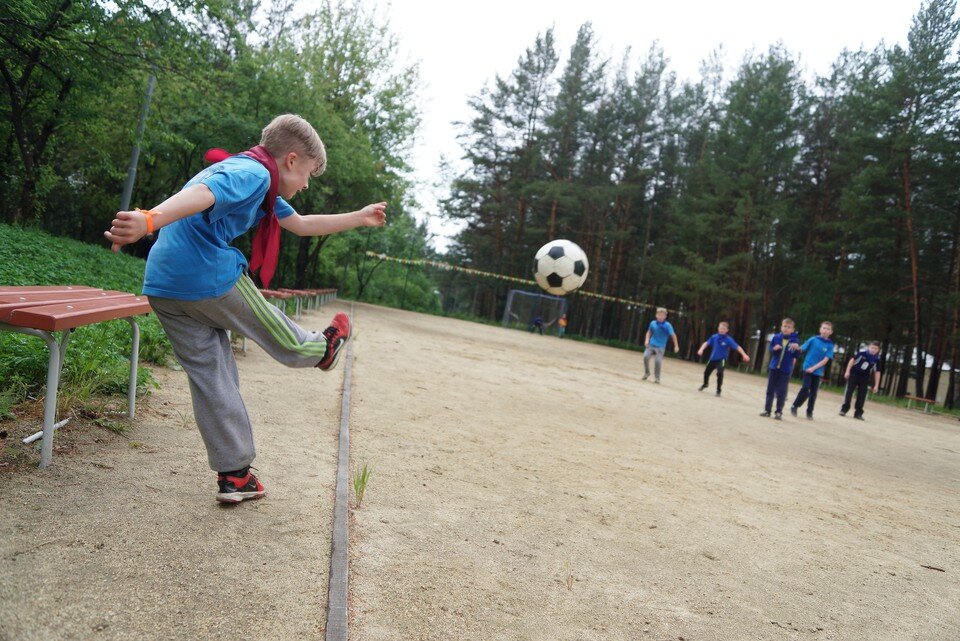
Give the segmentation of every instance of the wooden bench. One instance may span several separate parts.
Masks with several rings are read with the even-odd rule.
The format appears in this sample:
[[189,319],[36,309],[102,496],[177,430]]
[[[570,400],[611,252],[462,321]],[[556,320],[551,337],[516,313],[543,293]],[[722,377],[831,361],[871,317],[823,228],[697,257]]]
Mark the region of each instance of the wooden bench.
[[[54,431],[67,421],[56,422],[56,400],[65,354],[70,336],[76,328],[110,320],[125,319],[130,323],[132,334],[131,365],[128,392],[128,416],[133,418],[135,410],[137,370],[139,350],[139,327],[134,316],[150,313],[151,309],[146,298],[123,292],[102,290],[84,286],[70,286],[14,287],[0,287],[0,330],[27,334],[44,339],[49,349],[47,380],[47,392],[45,397],[43,430],[23,441],[30,442],[42,436],[40,467],[46,467],[52,460]],[[62,333],[59,342],[52,333],[58,331]]]
[[903,397],[907,399],[907,409],[911,409],[914,402],[924,404],[924,413],[932,413],[932,409],[936,404],[936,399],[928,399],[910,395],[906,395]]

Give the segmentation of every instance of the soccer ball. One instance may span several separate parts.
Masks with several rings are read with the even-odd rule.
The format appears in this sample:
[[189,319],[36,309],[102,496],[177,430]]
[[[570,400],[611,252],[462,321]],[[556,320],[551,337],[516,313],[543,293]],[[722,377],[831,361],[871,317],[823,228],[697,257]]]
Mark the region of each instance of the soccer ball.
[[554,240],[540,248],[535,256],[534,267],[534,276],[537,283],[548,293],[556,295],[566,295],[578,289],[585,281],[588,271],[588,260],[582,249],[573,242],[566,240]]

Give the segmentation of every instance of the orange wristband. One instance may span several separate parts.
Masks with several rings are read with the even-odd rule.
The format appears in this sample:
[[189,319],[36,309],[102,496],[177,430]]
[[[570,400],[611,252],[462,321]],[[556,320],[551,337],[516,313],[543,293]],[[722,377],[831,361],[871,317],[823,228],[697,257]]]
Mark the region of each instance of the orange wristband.
[[155,228],[154,224],[153,217],[161,213],[153,210],[147,210],[136,208],[136,211],[145,215],[147,224],[147,234],[152,234]]

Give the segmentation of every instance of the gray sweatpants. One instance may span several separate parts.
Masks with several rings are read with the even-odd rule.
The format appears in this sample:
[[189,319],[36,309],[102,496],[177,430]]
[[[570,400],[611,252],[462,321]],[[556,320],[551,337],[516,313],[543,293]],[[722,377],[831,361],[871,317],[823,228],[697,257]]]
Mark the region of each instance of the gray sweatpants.
[[240,393],[238,371],[226,330],[236,332],[253,340],[277,361],[290,367],[314,367],[321,360],[326,348],[326,341],[321,332],[307,332],[265,300],[247,276],[241,276],[232,290],[220,297],[191,301],[149,296],[149,301],[172,344],[176,356],[188,376],[196,422],[207,450],[209,463],[212,469],[220,472],[237,470],[251,464],[256,454],[251,423]]
[[644,354],[644,362],[645,376],[649,377],[650,373],[649,361],[652,355],[655,357],[655,379],[659,381],[661,374],[661,368],[665,350],[663,347],[655,347],[651,345],[646,347]]

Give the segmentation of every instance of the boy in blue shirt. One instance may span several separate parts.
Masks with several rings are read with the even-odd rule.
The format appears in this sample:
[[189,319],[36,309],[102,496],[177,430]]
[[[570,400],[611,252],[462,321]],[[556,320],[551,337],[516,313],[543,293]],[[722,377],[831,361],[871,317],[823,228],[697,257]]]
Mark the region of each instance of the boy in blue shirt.
[[873,394],[878,392],[881,373],[879,362],[880,342],[872,341],[865,350],[858,352],[848,363],[844,376],[847,382],[843,404],[840,411],[840,416],[845,416],[850,408],[852,396],[855,390],[857,394],[854,418],[863,421],[864,405],[868,388],[872,387]]
[[720,397],[722,388],[725,363],[731,349],[735,349],[745,363],[749,362],[749,357],[733,338],[728,335],[729,325],[726,321],[719,323],[717,332],[704,342],[696,354],[701,357],[708,346],[712,348],[708,363],[704,373],[703,384],[697,391],[702,391],[708,387],[709,379],[712,372],[717,370],[717,388],[716,395]]
[[812,420],[814,407],[820,382],[824,373],[824,366],[834,357],[835,345],[831,338],[833,327],[831,321],[823,321],[820,326],[819,335],[810,337],[801,347],[801,351],[806,354],[803,364],[804,373],[802,387],[791,407],[791,414],[797,417],[798,409],[809,399],[806,411],[807,420]]
[[774,398],[777,403],[774,418],[782,421],[782,413],[785,402],[790,376],[796,359],[800,351],[799,336],[794,330],[795,324],[791,318],[785,318],[781,323],[780,332],[773,335],[768,350],[770,354],[770,361],[768,369],[768,383],[766,395],[765,409],[759,416],[770,417]]
[[660,383],[661,368],[664,354],[668,339],[672,339],[675,352],[679,352],[678,338],[671,324],[666,321],[668,311],[663,307],[657,308],[654,321],[649,324],[645,339],[644,365],[645,373],[642,380],[647,380],[650,375],[649,361],[651,356],[655,357],[655,383]]
[[264,299],[248,274],[248,264],[241,252],[229,243],[258,224],[250,268],[260,267],[260,277],[266,287],[276,265],[281,227],[299,236],[321,236],[357,227],[385,225],[385,203],[372,204],[348,214],[301,216],[286,202],[326,169],[326,149],[313,127],[298,115],[280,115],[263,129],[260,145],[208,167],[187,182],[183,189],[150,211],[119,211],[105,235],[114,251],[162,228],[147,260],[143,290],[162,325],[189,380],[196,422],[206,447],[211,468],[218,473],[218,502],[235,503],[265,496],[263,485],[249,470],[255,456],[253,430],[240,393],[238,373],[227,331],[237,332],[257,342],[273,358],[290,367],[317,367],[325,371],[333,368],[350,334],[349,318],[340,312],[323,332],[305,331]]

